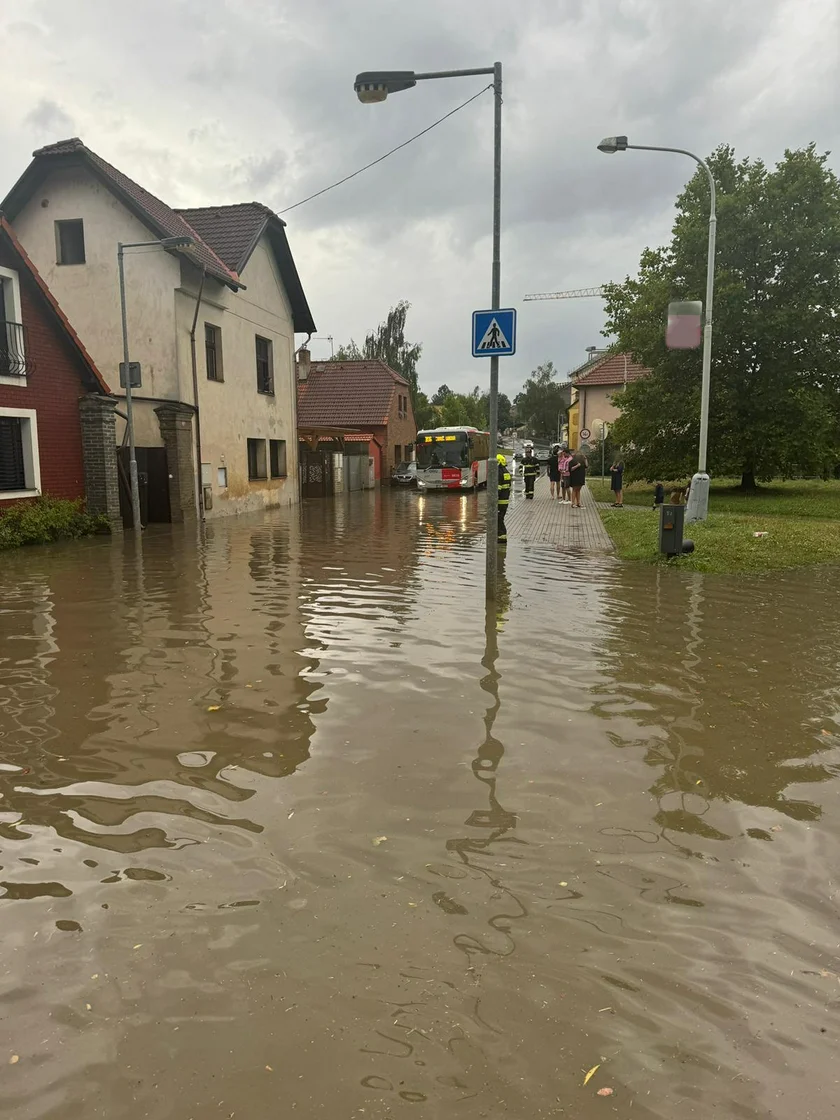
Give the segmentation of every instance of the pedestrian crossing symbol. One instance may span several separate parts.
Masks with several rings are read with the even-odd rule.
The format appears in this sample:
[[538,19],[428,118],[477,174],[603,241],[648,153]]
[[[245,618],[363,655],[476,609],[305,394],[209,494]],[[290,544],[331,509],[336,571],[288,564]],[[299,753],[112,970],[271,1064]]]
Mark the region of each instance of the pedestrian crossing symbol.
[[473,325],[472,352],[474,357],[514,355],[516,347],[516,309],[497,309],[473,312]]

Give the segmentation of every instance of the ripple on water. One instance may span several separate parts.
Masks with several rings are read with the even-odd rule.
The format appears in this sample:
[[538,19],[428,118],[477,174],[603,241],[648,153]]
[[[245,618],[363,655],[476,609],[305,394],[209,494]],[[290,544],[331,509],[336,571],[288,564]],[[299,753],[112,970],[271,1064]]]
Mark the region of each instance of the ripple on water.
[[201,541],[177,528],[149,530],[140,564],[131,544],[97,540],[12,555],[0,571],[0,878],[8,967],[1,993],[19,1059],[0,1093],[0,1106],[15,1117],[89,1117],[106,1097],[113,1115],[261,1113],[275,1106],[281,1072],[285,1103],[303,1113],[389,1115],[415,1106],[433,1115],[602,1115],[599,1087],[615,1088],[614,1103],[642,1120],[685,1111],[743,1117],[827,1115],[840,990],[833,877],[837,854],[840,608],[830,572],[740,581],[649,569],[512,541],[503,559],[498,606],[484,616],[483,498],[380,493],[208,525]]

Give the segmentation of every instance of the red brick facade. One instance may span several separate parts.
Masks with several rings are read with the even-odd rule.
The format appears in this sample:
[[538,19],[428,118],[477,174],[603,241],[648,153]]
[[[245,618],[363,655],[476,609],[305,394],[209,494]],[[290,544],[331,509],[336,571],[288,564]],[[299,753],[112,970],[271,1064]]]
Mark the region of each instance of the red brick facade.
[[[0,407],[36,410],[42,494],[69,499],[83,498],[85,493],[79,401],[88,389],[85,383],[81,359],[63,333],[54,313],[43,294],[10,245],[0,236],[0,266],[16,271],[19,278],[22,320],[26,333],[25,340],[27,367],[31,368],[24,387],[0,383]],[[0,513],[11,505],[13,501],[0,501]]]

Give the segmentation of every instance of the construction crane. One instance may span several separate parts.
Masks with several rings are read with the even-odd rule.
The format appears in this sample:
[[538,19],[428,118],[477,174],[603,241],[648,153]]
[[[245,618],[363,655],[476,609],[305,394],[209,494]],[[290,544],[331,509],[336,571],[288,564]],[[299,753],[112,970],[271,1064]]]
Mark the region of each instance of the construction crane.
[[522,298],[526,301],[567,299],[593,297],[602,297],[605,293],[605,286],[598,286],[596,287],[584,288],[559,292],[547,293],[537,293],[526,295]]

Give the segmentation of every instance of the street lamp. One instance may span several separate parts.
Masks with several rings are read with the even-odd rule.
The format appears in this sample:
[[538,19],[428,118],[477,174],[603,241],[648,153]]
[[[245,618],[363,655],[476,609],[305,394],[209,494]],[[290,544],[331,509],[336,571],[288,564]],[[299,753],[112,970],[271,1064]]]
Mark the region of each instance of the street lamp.
[[703,170],[708,180],[710,191],[710,207],[708,241],[705,312],[703,338],[700,427],[697,473],[692,477],[686,513],[686,521],[702,521],[707,518],[708,512],[710,479],[707,470],[707,460],[713,309],[716,226],[716,192],[714,178],[707,163],[692,152],[679,148],[629,144],[627,136],[607,137],[597,145],[599,151],[610,154],[630,149],[677,153],[691,157]]
[[118,243],[118,267],[123,347],[123,363],[125,375],[126,420],[129,438],[129,477],[133,527],[138,535],[142,529],[137,466],[128,337],[124,265],[124,253],[125,249],[146,248],[162,248],[168,250],[183,250],[195,245],[195,239],[190,236],[171,236],[147,242],[137,243]]
[[[354,87],[359,100],[366,104],[383,102],[389,94],[412,88],[420,81],[447,78],[492,75],[494,94],[494,183],[493,206],[493,247],[491,301],[491,310],[499,310],[500,304],[501,160],[502,65],[497,61],[492,67],[421,73],[410,71],[374,71],[361,73],[356,76]],[[489,418],[490,439],[487,496],[486,596],[491,602],[497,598],[497,551],[498,475],[496,460],[498,452],[498,356],[491,356],[490,361]]]

